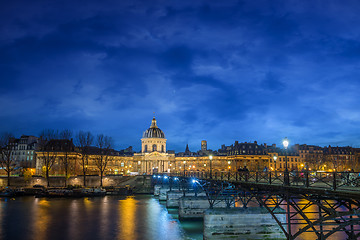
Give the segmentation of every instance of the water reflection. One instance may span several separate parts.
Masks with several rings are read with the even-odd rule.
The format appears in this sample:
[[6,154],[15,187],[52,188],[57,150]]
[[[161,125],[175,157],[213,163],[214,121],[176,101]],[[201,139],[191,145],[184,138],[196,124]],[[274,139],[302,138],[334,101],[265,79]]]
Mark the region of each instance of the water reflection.
[[34,230],[31,234],[31,239],[36,239],[40,240],[47,239],[47,228],[50,220],[51,214],[49,214],[49,211],[50,203],[48,200],[44,199],[35,199],[32,209],[31,215],[33,216],[32,221],[33,225],[32,229],[34,229]]
[[5,219],[4,212],[4,210],[3,210],[6,206],[6,202],[4,201],[0,201],[0,239],[3,239],[3,219]]
[[167,239],[202,239],[202,226],[191,230],[191,223],[184,224],[179,222],[176,215],[169,214],[165,206],[161,204],[150,196],[136,196],[134,197],[113,197],[74,199],[51,199],[27,197],[19,198],[8,202],[0,201],[0,239],[22,239],[26,240],[63,239],[72,239],[76,240],[85,239],[89,240],[98,239],[148,239],[152,240]]
[[75,240],[80,239],[77,230],[79,227],[79,221],[78,217],[79,213],[79,206],[78,201],[72,201],[70,204],[70,208],[68,209],[69,221],[69,233],[67,238],[70,239]]
[[119,219],[120,217],[118,229],[119,230],[117,239],[137,239],[138,237],[135,231],[135,227],[136,221],[135,217],[136,213],[137,201],[132,197],[128,197],[127,199],[123,200],[119,200]]

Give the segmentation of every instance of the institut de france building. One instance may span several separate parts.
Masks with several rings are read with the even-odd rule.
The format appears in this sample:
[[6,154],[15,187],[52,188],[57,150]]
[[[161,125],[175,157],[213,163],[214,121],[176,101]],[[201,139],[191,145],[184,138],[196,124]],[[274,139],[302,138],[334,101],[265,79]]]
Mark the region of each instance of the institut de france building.
[[[109,156],[105,172],[105,174],[112,175],[129,175],[162,173],[208,171],[211,165],[213,173],[235,171],[245,166],[251,171],[281,171],[285,170],[285,159],[287,159],[289,170],[302,170],[306,168],[317,170],[332,170],[336,168],[339,172],[351,168],[360,168],[360,150],[347,147],[326,147],[322,148],[305,144],[303,145],[296,144],[290,147],[286,151],[282,148],[276,147],[276,144],[271,145],[263,144],[259,145],[256,141],[240,143],[237,141],[233,144],[229,146],[224,145],[216,151],[208,150],[206,140],[201,141],[201,149],[197,152],[191,152],[187,145],[185,152],[176,153],[167,150],[167,140],[163,131],[158,126],[154,116],[149,127],[143,134],[141,140],[141,151],[135,153],[131,150],[127,151],[117,151],[113,150]],[[77,175],[82,174],[81,156],[81,151],[72,144],[72,152],[65,153],[61,148],[52,152],[57,158],[51,170],[51,174],[63,174],[63,169],[61,164],[61,160],[65,155],[71,159],[70,172],[71,175]],[[96,165],[96,161],[99,157],[96,152],[96,147],[89,157],[86,167],[89,175],[98,174],[99,170]],[[36,159],[36,174],[44,175],[44,153],[38,151]]]
[[[213,172],[235,171],[239,168],[246,166],[251,170],[261,170],[265,169],[272,170],[276,169],[280,171],[284,169],[284,155],[282,151],[273,147],[263,146],[256,143],[239,143],[237,142],[229,147],[223,147],[217,151],[207,150],[206,140],[201,142],[201,150],[196,153],[190,152],[188,146],[185,152],[176,154],[171,151],[167,151],[167,140],[163,131],[158,126],[154,116],[149,127],[143,134],[141,141],[141,152],[134,153],[130,152],[113,151],[109,157],[105,173],[113,175],[121,174],[125,175],[132,174],[142,174],[165,173],[189,171],[208,171],[211,164]],[[82,167],[80,163],[81,155],[81,151],[77,151],[75,146],[74,151],[70,153],[66,153],[70,158],[72,163],[70,169],[71,174],[81,174]],[[287,155],[289,164],[289,169],[300,169],[304,166],[298,154],[294,154],[290,151]],[[95,162],[98,157],[95,152],[89,156],[89,160],[86,166],[88,174],[98,174],[98,170]],[[55,154],[58,159],[50,171],[54,174],[62,174],[61,158],[66,154],[59,149]],[[38,151],[36,165],[36,173],[40,175],[44,173],[44,166],[42,158],[43,154]],[[275,155],[277,158],[277,162],[272,161]]]

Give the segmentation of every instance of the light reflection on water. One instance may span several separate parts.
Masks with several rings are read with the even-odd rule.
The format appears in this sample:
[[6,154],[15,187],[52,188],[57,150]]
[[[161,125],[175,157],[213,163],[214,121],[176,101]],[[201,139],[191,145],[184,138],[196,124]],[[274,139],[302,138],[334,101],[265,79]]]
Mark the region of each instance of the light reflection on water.
[[60,239],[72,239],[76,240],[85,239],[145,239],[154,240],[167,239],[171,240],[192,239],[202,239],[202,224],[189,222],[179,223],[177,213],[170,209],[170,214],[164,205],[160,204],[159,201],[149,196],[122,197],[107,196],[100,198],[60,199],[51,199],[28,197],[23,197],[14,199],[0,198],[0,239],[27,239],[31,240]]
[[[179,240],[184,239],[199,240],[203,238],[203,225],[202,221],[178,221],[178,209],[167,209],[163,203],[149,196],[119,197],[112,196],[112,197],[107,196],[100,198],[60,199],[52,199],[25,197],[13,199],[5,198],[0,198],[0,239],[21,239],[28,240],[65,239],[81,240],[85,239],[89,240],[98,239],[142,239],[157,240],[164,239]],[[316,239],[315,233],[306,233],[296,238],[300,240]],[[344,233],[339,233],[332,235],[330,239],[344,239]],[[317,214],[311,213],[307,213],[308,218],[318,218]],[[306,210],[316,212],[315,206]],[[297,231],[300,226],[294,226],[293,233]]]

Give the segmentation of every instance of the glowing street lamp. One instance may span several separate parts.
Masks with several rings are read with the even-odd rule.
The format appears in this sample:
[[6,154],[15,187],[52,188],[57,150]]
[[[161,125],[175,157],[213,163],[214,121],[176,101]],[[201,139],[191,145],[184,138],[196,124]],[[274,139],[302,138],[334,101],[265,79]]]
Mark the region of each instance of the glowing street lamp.
[[276,166],[277,156],[275,154],[273,157],[274,163],[274,167],[276,172]]
[[289,173],[288,169],[287,156],[287,149],[289,145],[289,141],[286,136],[283,141],[283,145],[285,149],[285,164],[284,179],[284,183],[285,185],[289,185],[290,181],[289,180]]
[[275,173],[275,177],[277,177],[277,171],[276,173],[277,170],[276,165],[277,157],[275,154],[273,157],[274,163]]

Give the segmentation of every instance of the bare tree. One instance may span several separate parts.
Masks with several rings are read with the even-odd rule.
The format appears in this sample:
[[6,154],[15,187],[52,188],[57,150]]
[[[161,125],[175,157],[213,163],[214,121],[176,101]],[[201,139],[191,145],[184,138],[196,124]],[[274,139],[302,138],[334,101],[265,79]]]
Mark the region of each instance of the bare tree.
[[15,165],[13,154],[14,152],[14,148],[11,144],[14,140],[13,134],[5,132],[0,137],[1,158],[0,162],[2,167],[5,171],[7,174],[7,186],[10,186],[10,177],[11,173],[14,169]]
[[94,138],[92,134],[89,132],[79,131],[76,137],[76,141],[78,146],[81,153],[81,162],[83,173],[83,178],[84,186],[86,186],[86,180],[87,168],[90,152],[90,148],[93,143]]
[[74,150],[72,140],[72,131],[68,129],[67,129],[60,131],[59,137],[61,140],[61,147],[62,155],[60,158],[60,160],[64,169],[65,175],[65,188],[67,185],[67,181],[69,177],[70,157],[71,152],[75,151]]
[[111,137],[105,136],[102,134],[98,135],[97,134],[96,142],[96,146],[98,149],[98,153],[95,160],[96,165],[100,172],[100,184],[101,188],[103,185],[103,181],[102,183],[104,173],[106,169],[108,163],[110,159],[110,154],[112,149],[113,141]]
[[38,155],[43,161],[43,165],[45,168],[45,174],[47,181],[47,186],[50,187],[49,174],[49,173],[53,166],[56,160],[57,156],[57,145],[55,139],[59,138],[58,137],[58,132],[52,129],[46,129],[41,132],[40,136],[39,145],[39,151]]

